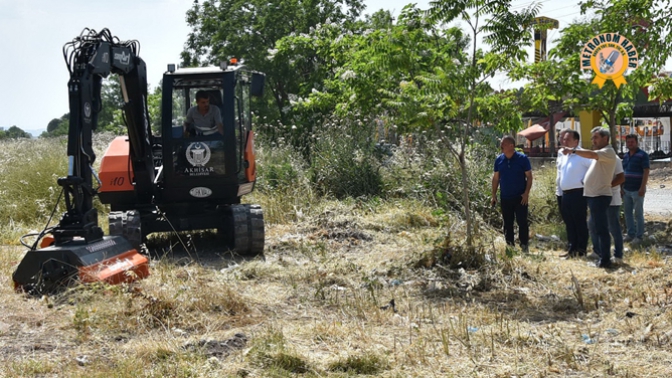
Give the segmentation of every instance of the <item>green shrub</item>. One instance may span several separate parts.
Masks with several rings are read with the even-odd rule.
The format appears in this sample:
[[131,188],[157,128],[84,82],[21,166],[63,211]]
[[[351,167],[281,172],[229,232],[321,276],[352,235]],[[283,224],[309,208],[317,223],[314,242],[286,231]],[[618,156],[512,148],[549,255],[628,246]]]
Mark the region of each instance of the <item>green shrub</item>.
[[349,197],[365,197],[376,196],[380,194],[383,186],[374,138],[374,126],[366,121],[347,119],[326,122],[315,134],[315,138],[310,155],[312,180],[319,193],[325,195],[331,195],[338,199]]
[[318,200],[307,174],[309,168],[300,155],[291,147],[282,143],[276,143],[265,141],[256,142],[257,178],[254,192],[249,197],[245,197],[245,201],[257,203],[261,205],[264,211],[264,218],[267,223],[274,224],[288,223],[297,220],[297,215],[310,210]]
[[371,353],[367,353],[357,356],[348,356],[347,358],[338,360],[328,365],[328,370],[334,372],[342,372],[360,375],[362,374],[375,375],[389,368],[389,364],[386,360],[379,356]]
[[[382,172],[385,194],[389,197],[411,198],[420,200],[442,212],[463,214],[464,210],[462,192],[462,178],[459,163],[448,147],[448,141],[422,136],[412,138],[404,138],[398,147],[394,148],[394,154],[385,160]],[[468,170],[467,175],[471,210],[487,223],[496,227],[502,226],[498,209],[490,206],[492,167],[496,152],[491,145],[476,145],[467,151]]]

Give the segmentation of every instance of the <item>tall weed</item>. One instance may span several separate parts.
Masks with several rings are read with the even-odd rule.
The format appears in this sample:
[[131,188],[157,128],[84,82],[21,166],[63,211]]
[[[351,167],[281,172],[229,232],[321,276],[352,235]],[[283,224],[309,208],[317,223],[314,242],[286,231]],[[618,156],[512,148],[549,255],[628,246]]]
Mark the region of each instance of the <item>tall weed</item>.
[[[448,147],[445,140],[430,138],[421,135],[415,138],[404,138],[399,145],[393,149],[394,153],[385,160],[382,172],[386,195],[390,197],[404,197],[418,199],[437,209],[441,214],[454,213],[463,214],[464,209],[462,195],[462,178],[459,163]],[[501,223],[498,211],[490,206],[490,199],[492,170],[491,166],[496,153],[490,145],[477,145],[467,151],[468,170],[467,175],[471,209],[487,223],[499,227]]]
[[[2,242],[16,242],[16,237],[29,229],[41,230],[54,209],[61,192],[61,187],[57,185],[57,178],[67,176],[67,161],[66,150],[67,140],[63,138],[41,138],[39,139],[10,139],[0,141],[0,204],[0,220],[0,229]],[[96,134],[94,138],[94,149],[98,157],[103,153],[113,136],[108,134]],[[51,225],[56,224],[65,210],[63,198],[55,211]],[[104,207],[96,200],[99,211],[105,211]],[[96,170],[99,165],[99,158],[95,163]]]
[[255,191],[247,200],[260,204],[264,210],[264,217],[267,223],[280,224],[295,221],[304,213],[308,212],[319,199],[314,190],[308,177],[308,166],[301,156],[290,146],[286,144],[281,140],[277,143],[263,140],[256,144],[257,172],[257,180],[255,186]]
[[312,181],[320,194],[325,195],[331,195],[338,199],[349,197],[366,197],[377,196],[382,192],[383,184],[381,175],[379,170],[380,166],[374,141],[375,129],[374,123],[366,119],[358,120],[353,118],[348,118],[331,120],[322,125],[315,133],[315,139],[310,157]]

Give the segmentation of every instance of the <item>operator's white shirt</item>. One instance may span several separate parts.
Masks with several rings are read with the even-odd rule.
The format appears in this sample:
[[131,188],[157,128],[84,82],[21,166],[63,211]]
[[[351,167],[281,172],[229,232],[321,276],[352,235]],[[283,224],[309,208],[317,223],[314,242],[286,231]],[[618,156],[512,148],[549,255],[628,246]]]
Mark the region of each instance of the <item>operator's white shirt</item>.
[[218,107],[211,104],[207,113],[203,115],[198,111],[198,107],[194,106],[189,109],[186,116],[186,123],[194,125],[197,131],[198,131],[204,135],[211,135],[217,133],[217,125],[222,123],[221,113]]

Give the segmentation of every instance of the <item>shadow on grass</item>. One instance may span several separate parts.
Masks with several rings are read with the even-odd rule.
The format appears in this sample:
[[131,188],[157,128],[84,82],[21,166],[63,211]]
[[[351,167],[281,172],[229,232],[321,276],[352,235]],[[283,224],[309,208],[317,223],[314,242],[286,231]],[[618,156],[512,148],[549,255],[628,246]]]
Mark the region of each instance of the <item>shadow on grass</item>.
[[257,259],[263,259],[264,255],[242,255],[236,252],[231,243],[217,235],[215,232],[204,231],[202,232],[180,233],[164,234],[151,236],[145,245],[146,249],[144,253],[148,254],[152,259],[166,261],[170,262],[177,265],[186,265],[194,263],[198,264],[206,268],[219,269],[225,268],[229,266]]
[[552,293],[532,298],[524,293],[509,290],[495,289],[488,291],[468,291],[457,288],[449,288],[445,289],[422,292],[425,298],[431,301],[445,301],[446,297],[456,301],[461,301],[465,304],[478,303],[496,312],[506,314],[519,320],[536,323],[541,322],[572,321],[582,309],[574,296],[561,296]]
[[[557,290],[541,289],[539,280],[531,268],[516,264],[512,259],[521,253],[517,250],[507,248],[507,251],[498,258],[498,262],[487,264],[476,270],[466,271],[462,269],[449,269],[442,267],[441,275],[444,280],[442,289],[430,288],[422,291],[422,295],[428,300],[439,302],[449,298],[453,301],[466,305],[473,304],[479,304],[488,308],[495,312],[502,313],[520,320],[530,322],[547,322],[570,321],[576,318],[579,313],[592,310],[578,300],[577,293],[573,288],[569,294],[566,290],[561,290],[564,294],[560,294]],[[524,258],[540,262],[547,260],[548,256],[541,254],[529,254]]]

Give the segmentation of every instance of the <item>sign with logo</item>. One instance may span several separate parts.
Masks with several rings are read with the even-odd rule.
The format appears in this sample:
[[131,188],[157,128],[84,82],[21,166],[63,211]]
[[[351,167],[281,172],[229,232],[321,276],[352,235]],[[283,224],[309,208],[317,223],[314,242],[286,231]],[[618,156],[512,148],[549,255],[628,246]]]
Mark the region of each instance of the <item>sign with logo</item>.
[[206,143],[196,142],[192,143],[187,147],[186,154],[187,161],[194,166],[205,166],[210,159],[211,153],[209,146]]
[[113,58],[117,61],[124,65],[128,65],[130,62],[130,53],[126,53],[125,51],[121,51],[120,53],[116,53],[115,51]]
[[625,37],[616,33],[606,33],[596,36],[586,43],[581,51],[580,62],[580,66],[582,70],[592,70],[596,75],[592,82],[602,88],[604,84],[607,80],[612,80],[617,88],[626,83],[624,76],[625,72],[629,69],[633,70],[638,67],[638,55],[635,46]]
[[190,143],[186,150],[186,160],[193,166],[190,168],[185,168],[184,173],[190,176],[207,176],[214,172],[214,168],[204,166],[210,161],[211,155],[211,150],[207,143],[199,142]]
[[208,197],[212,194],[212,190],[206,187],[193,187],[189,192],[193,197],[202,198]]

